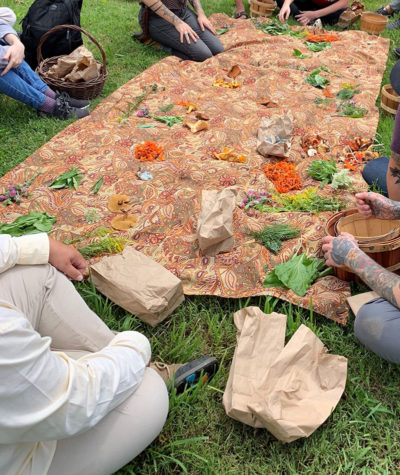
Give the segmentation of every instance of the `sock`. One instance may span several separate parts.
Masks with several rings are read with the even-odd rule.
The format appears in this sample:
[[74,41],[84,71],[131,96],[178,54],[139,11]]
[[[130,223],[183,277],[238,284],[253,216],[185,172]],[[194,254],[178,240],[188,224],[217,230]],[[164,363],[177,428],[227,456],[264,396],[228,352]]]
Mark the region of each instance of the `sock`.
[[53,112],[56,105],[56,100],[47,96],[44,102],[44,103],[39,110],[46,113],[51,113]]
[[56,93],[52,90],[49,88],[47,90],[43,92],[46,96],[52,99],[56,99]]

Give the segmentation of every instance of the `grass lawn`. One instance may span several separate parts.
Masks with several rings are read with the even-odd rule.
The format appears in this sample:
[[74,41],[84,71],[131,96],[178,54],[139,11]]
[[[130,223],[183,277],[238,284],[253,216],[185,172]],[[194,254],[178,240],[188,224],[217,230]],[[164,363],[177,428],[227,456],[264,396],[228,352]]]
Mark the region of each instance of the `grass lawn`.
[[[183,362],[207,354],[215,355],[221,363],[221,369],[210,385],[180,396],[171,395],[169,418],[159,438],[143,453],[118,473],[122,474],[179,473],[204,474],[270,474],[321,473],[328,474],[361,473],[369,474],[400,473],[400,428],[399,367],[386,363],[355,342],[352,316],[345,329],[324,318],[268,297],[250,299],[246,301],[203,297],[188,298],[167,321],[152,329],[109,302],[93,290],[88,283],[77,285],[78,290],[88,303],[106,322],[114,330],[139,330],[150,338],[155,358],[168,363]],[[222,398],[236,341],[236,331],[232,316],[233,312],[246,305],[258,305],[267,312],[273,309],[289,314],[288,338],[302,322],[315,331],[331,352],[349,357],[348,379],[346,390],[338,406],[326,423],[308,439],[284,445],[277,441],[266,430],[256,430],[226,417],[222,404]],[[138,30],[137,15],[139,3],[127,0],[84,0],[81,23],[102,45],[108,57],[109,78],[106,83],[102,98],[163,57],[163,53],[141,45],[131,39],[132,33]],[[0,176],[19,163],[66,126],[67,122],[38,118],[34,110],[0,95]],[[394,118],[381,114],[377,138],[388,155]],[[207,14],[218,11],[233,14],[233,1],[202,0]],[[392,52],[393,46],[400,44],[400,30],[386,31],[383,35],[392,39],[391,50],[382,84],[388,83],[390,70],[396,59]],[[26,0],[3,0],[2,5],[12,7],[21,20],[31,2]],[[374,10],[382,4],[367,0],[367,10]]]

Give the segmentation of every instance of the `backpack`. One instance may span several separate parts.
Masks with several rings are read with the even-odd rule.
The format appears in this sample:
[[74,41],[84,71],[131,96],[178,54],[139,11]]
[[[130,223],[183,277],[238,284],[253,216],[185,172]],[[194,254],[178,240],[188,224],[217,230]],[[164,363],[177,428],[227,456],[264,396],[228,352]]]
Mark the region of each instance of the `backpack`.
[[[42,36],[45,33],[55,26],[65,24],[72,24],[80,27],[80,14],[83,0],[35,0],[29,9],[22,21],[22,32],[20,38],[25,47],[25,59],[34,70],[37,65],[37,47]],[[64,29],[51,34],[45,41],[41,49],[43,58],[47,58],[71,53],[75,49],[83,44],[81,32],[74,30]]]

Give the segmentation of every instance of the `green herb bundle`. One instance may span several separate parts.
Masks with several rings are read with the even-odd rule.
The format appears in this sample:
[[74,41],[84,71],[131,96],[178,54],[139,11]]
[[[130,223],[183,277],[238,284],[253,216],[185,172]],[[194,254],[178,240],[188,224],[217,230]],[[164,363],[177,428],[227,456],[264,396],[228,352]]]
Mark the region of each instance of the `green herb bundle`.
[[298,58],[300,59],[304,59],[308,57],[309,56],[304,55],[301,51],[295,48],[294,50],[293,48],[293,56]]
[[352,118],[361,118],[365,116],[368,112],[368,110],[363,108],[359,107],[350,100],[346,100],[338,104],[337,107],[338,116],[344,116]]
[[333,270],[330,268],[325,268],[325,260],[316,258],[308,258],[305,253],[293,257],[286,262],[278,265],[266,277],[263,283],[264,287],[284,287],[292,289],[297,295],[304,296],[307,291],[315,280],[320,277],[330,274]]
[[316,213],[326,211],[338,211],[345,205],[335,197],[326,197],[320,195],[317,187],[310,187],[293,195],[284,194],[274,198],[283,207],[269,209],[268,211],[283,212],[281,211],[303,212]]
[[349,100],[353,98],[355,94],[359,94],[360,92],[359,88],[358,90],[357,87],[358,85],[353,88],[344,88],[339,91],[338,92],[336,95],[337,98],[341,100]]
[[342,169],[342,170],[338,172],[333,175],[331,183],[331,187],[335,189],[340,189],[352,187],[353,183],[353,181],[351,177],[348,169]]
[[84,258],[86,259],[106,254],[113,254],[121,252],[124,248],[127,239],[119,237],[108,236],[98,241],[89,244],[82,248],[78,249]]
[[171,127],[175,124],[181,123],[183,120],[183,116],[171,116],[167,115],[163,116],[159,116],[151,114],[150,113],[150,117],[160,122],[162,122],[166,124],[167,126]]
[[325,88],[325,86],[330,84],[330,80],[327,78],[321,75],[321,71],[325,71],[329,72],[329,69],[324,67],[320,67],[312,72],[306,79],[306,82],[314,87],[319,88]]
[[312,51],[313,52],[318,52],[323,50],[328,49],[332,46],[331,45],[329,42],[310,42],[306,41],[305,44],[308,50]]
[[55,189],[60,189],[67,188],[71,189],[73,188],[77,189],[78,186],[83,178],[83,175],[79,171],[79,169],[75,167],[66,172],[63,173],[50,184],[49,187]]
[[292,226],[278,223],[273,225],[267,225],[263,230],[259,231],[252,231],[251,234],[255,239],[266,247],[270,251],[275,254],[279,252],[282,246],[282,241],[290,239],[299,236],[300,233],[298,229]]
[[128,109],[122,113],[121,117],[116,120],[119,122],[125,122],[132,114],[132,113],[136,111],[141,103],[151,94],[157,92],[158,86],[155,82],[154,84],[145,86],[142,87],[143,91],[142,93],[135,97],[133,102],[128,102]]
[[330,161],[319,159],[314,159],[308,169],[308,174],[314,179],[322,182],[321,187],[331,182],[333,176],[337,171],[337,167],[335,162],[333,158],[331,158]]
[[4,223],[0,225],[0,234],[8,234],[12,236],[17,237],[30,234],[34,234],[43,232],[48,233],[51,231],[53,225],[56,221],[57,218],[47,213],[33,211],[27,215],[20,216],[11,223]]
[[256,22],[256,27],[261,30],[265,33],[271,35],[279,35],[288,34],[291,30],[288,24],[286,23],[282,23],[275,21],[271,23],[261,22]]

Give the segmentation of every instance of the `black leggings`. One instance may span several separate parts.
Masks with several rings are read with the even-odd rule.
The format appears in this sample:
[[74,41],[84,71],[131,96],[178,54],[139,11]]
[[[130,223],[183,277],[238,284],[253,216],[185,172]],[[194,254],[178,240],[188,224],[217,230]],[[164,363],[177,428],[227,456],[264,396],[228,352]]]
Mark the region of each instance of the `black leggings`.
[[[294,0],[290,6],[291,16],[294,17],[305,11],[316,11],[322,8],[314,3],[310,0]],[[342,12],[347,9],[340,9],[336,11],[327,15],[321,17],[322,23],[327,24],[333,25],[337,23],[340,16]],[[279,8],[282,8],[284,0],[276,0]]]

